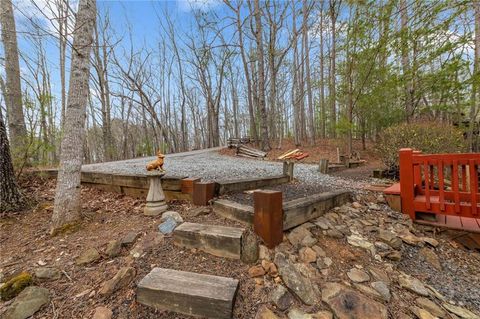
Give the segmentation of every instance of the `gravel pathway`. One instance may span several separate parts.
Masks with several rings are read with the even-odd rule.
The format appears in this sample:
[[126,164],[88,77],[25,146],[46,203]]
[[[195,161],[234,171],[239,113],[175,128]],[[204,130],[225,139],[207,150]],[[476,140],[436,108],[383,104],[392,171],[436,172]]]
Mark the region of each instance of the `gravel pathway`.
[[[282,163],[221,155],[217,153],[217,149],[206,150],[166,155],[164,168],[166,169],[168,175],[179,176],[200,177],[204,180],[212,180],[216,181],[277,175],[282,174]],[[294,174],[297,180],[313,186],[317,185],[321,187],[357,189],[361,188],[367,183],[364,181],[356,181],[346,178],[333,176],[322,174],[317,171],[317,165],[309,164],[296,164]],[[118,174],[146,174],[145,166],[147,162],[155,159],[155,157],[140,158],[122,161],[85,165],[82,167],[82,171],[93,172],[100,172]]]

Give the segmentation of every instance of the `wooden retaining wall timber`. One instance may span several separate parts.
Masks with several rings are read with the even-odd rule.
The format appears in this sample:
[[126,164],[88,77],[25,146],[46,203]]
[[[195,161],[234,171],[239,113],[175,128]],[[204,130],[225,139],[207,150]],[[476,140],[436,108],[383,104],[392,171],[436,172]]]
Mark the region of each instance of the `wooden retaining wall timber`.
[[216,181],[216,191],[217,195],[223,195],[229,193],[242,192],[240,191],[250,190],[268,187],[287,183],[290,181],[290,177],[286,175],[276,175],[278,176],[273,176],[257,178],[250,178],[230,180],[220,181]]
[[321,216],[329,210],[335,207],[340,206],[350,201],[351,201],[351,193],[348,191],[341,190],[337,191],[326,192],[305,197],[283,203],[283,230],[287,230],[294,227],[302,224],[308,221]]
[[[120,193],[139,198],[145,199],[148,193],[149,183],[146,175],[128,175],[114,174],[95,172],[81,172],[81,181],[82,185],[86,185],[107,191]],[[165,175],[162,179],[162,186],[167,200],[191,200],[191,194],[185,194],[181,192],[181,180],[186,177],[180,176],[175,176]],[[57,176],[57,170],[50,169],[46,170],[42,170],[37,172],[40,176],[45,176],[53,178]]]

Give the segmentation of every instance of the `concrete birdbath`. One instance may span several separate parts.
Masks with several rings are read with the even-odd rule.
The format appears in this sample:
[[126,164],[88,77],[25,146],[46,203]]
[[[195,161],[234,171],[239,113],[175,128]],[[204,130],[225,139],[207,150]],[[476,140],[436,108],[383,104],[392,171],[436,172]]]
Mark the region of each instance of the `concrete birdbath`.
[[165,172],[156,170],[146,172],[147,176],[150,181],[149,191],[148,192],[146,201],[146,205],[144,209],[144,215],[151,216],[157,216],[163,212],[167,211],[168,207],[165,198],[161,182],[161,177],[165,175]]

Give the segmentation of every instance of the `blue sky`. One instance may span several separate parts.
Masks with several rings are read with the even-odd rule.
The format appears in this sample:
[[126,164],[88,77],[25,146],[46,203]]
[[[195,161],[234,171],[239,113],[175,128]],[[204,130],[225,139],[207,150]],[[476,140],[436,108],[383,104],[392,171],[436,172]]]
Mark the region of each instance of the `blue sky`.
[[[161,31],[157,14],[161,16],[163,11],[168,14],[180,32],[188,30],[193,20],[193,9],[200,9],[204,11],[219,11],[224,10],[221,0],[151,0],[141,1],[137,0],[123,1],[100,1],[96,2],[98,12],[101,17],[108,11],[110,16],[110,22],[117,38],[123,38],[119,45],[128,48],[130,44],[128,26],[132,27],[132,36],[133,44],[136,49],[146,46],[156,48],[159,40]],[[30,34],[37,31],[43,34],[41,38],[45,47],[52,83],[52,93],[58,100],[60,96],[60,77],[58,40],[53,36],[44,35],[48,33],[55,34],[57,29],[51,10],[52,0],[12,0],[13,4],[18,34],[19,51],[29,56],[34,55]],[[67,57],[67,86],[68,84],[68,71],[71,58]],[[75,10],[78,0],[69,0]],[[26,73],[26,67],[21,60],[21,69]],[[3,55],[3,50],[0,50],[0,55]]]

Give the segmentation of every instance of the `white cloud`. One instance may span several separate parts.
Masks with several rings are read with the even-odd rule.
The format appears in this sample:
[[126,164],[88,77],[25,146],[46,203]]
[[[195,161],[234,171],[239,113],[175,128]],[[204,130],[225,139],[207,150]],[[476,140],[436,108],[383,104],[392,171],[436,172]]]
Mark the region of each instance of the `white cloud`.
[[[53,35],[58,35],[58,19],[59,15],[58,4],[66,0],[14,0],[12,3],[15,16],[17,23],[17,28],[19,32],[29,32],[33,28],[39,29],[40,33],[49,33]],[[69,36],[73,30],[74,16],[70,10],[69,15]],[[68,2],[71,10],[76,11],[78,6],[78,0],[69,0]]]

